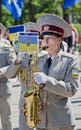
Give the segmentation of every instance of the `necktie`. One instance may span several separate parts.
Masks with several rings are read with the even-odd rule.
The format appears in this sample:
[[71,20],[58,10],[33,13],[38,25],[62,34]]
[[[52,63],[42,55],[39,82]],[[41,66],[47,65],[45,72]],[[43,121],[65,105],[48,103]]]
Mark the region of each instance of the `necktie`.
[[49,57],[46,61],[45,66],[45,73],[48,75],[49,74],[49,70],[52,63],[52,59],[50,58]]

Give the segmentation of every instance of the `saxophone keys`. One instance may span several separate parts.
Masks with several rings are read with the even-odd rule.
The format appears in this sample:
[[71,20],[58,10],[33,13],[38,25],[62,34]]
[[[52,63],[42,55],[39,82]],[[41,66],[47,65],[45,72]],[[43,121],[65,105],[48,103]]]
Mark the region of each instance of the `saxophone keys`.
[[27,110],[27,107],[26,102],[23,106],[23,108]]
[[26,118],[27,116],[27,107],[26,102],[23,107],[23,113]]
[[27,117],[27,111],[25,111],[23,112],[25,117]]

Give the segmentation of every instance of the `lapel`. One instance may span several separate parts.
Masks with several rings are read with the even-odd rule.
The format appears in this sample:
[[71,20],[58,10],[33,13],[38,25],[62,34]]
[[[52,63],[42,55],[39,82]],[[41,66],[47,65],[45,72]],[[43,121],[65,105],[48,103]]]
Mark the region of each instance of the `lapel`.
[[59,53],[54,56],[52,64],[50,68],[49,75],[53,73],[53,69],[59,64],[60,66],[62,64],[61,60],[61,56],[62,50],[60,50]]

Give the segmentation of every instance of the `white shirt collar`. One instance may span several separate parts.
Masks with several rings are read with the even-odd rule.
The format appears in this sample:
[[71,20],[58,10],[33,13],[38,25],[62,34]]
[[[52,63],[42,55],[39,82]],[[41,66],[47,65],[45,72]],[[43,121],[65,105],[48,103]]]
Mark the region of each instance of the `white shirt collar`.
[[[52,62],[55,56],[54,54],[51,58],[52,60]],[[47,58],[50,58],[50,55],[48,54]]]

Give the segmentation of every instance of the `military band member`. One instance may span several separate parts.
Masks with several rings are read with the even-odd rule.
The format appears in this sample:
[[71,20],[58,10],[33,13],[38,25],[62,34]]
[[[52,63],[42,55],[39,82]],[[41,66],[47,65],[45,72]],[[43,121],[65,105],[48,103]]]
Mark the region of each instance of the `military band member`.
[[47,14],[40,16],[37,20],[37,24],[40,30],[43,41],[43,45],[46,50],[49,53],[45,55],[40,57],[38,61],[39,68],[39,72],[34,73],[34,79],[37,84],[44,84],[43,87],[43,93],[45,94],[43,98],[46,96],[46,104],[44,108],[40,111],[39,116],[41,123],[37,126],[36,130],[74,130],[75,128],[75,120],[71,106],[70,97],[74,96],[76,93],[79,87],[79,68],[78,59],[77,57],[73,55],[63,51],[60,49],[60,45],[64,37],[68,37],[71,33],[71,29],[69,25],[63,19],[58,16],[51,14]]
[[[26,52],[19,52],[18,54],[18,58],[15,62],[15,63],[12,64],[9,68],[6,74],[6,75],[8,78],[12,78],[18,75],[18,71],[20,67],[21,68],[23,73],[24,74],[26,74],[26,73],[28,69],[27,64],[28,66],[28,61],[30,57],[30,54],[29,53],[25,51]],[[25,117],[23,113],[23,107],[25,103],[25,99],[23,97],[23,92],[24,94],[27,90],[28,92],[27,84],[28,80],[27,82],[28,78],[24,78],[26,79],[20,79],[21,81],[21,92],[19,104],[19,130],[30,130],[32,129],[27,126]],[[25,32],[35,32],[39,33],[39,31],[37,27],[36,23],[32,22],[28,22],[24,24],[25,28]],[[28,76],[30,77],[29,80],[31,77],[30,72]],[[23,75],[25,76],[27,75],[25,75]]]
[[11,46],[10,42],[7,40],[3,38],[4,34],[6,29],[4,25],[0,23],[0,112],[2,127],[3,130],[12,130],[11,115],[10,101],[12,92],[12,81],[10,79],[6,78],[5,72],[6,74],[7,68],[8,68],[10,64],[16,60],[16,53],[15,55],[14,50]]
[[[39,28],[41,34],[43,47],[49,53],[40,53],[38,56],[38,62],[39,72],[34,73],[34,79],[37,84],[42,84],[43,91],[42,95],[44,107],[40,110],[39,115],[39,117],[41,121],[39,125],[38,124],[36,128],[33,129],[40,130],[74,130],[75,126],[75,122],[73,112],[71,106],[70,97],[74,96],[77,91],[79,87],[78,82],[79,82],[79,78],[78,69],[79,71],[78,62],[78,58],[75,56],[66,52],[62,51],[61,47],[60,49],[60,44],[62,43],[62,39],[65,37],[68,37],[71,33],[71,29],[67,23],[61,18],[55,15],[47,14],[42,16],[37,19],[37,25]],[[19,59],[15,61],[15,63],[10,66],[6,74],[7,77],[14,77],[17,73],[18,68],[21,66],[23,67],[21,68],[26,68],[28,63],[29,56],[28,54],[24,54],[22,58],[21,63]],[[22,96],[20,98],[20,115],[19,130],[30,130],[30,128],[25,125],[25,118],[23,115],[23,108],[24,102]],[[26,82],[24,81],[22,81],[21,86],[21,95],[27,88]],[[34,30],[32,29],[30,28],[30,30]],[[28,78],[30,75],[29,73]]]

